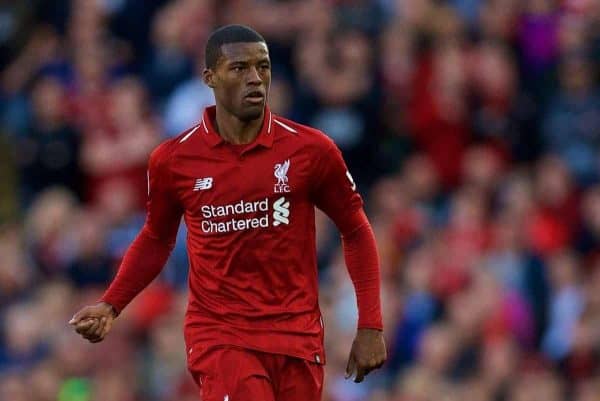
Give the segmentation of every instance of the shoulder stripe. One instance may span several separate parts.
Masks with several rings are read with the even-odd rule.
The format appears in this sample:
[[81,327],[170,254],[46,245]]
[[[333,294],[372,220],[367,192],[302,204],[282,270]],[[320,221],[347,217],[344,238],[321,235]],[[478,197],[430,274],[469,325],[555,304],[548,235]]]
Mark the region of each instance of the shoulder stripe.
[[194,128],[179,141],[179,143],[181,143],[187,140],[200,126],[201,125],[198,125]]
[[272,122],[272,114],[270,111],[269,116],[269,120],[267,133],[270,134],[271,130]]
[[205,133],[209,134],[208,133],[208,130],[204,120],[204,116],[202,119],[202,124],[205,131]]
[[275,119],[273,121],[289,131],[294,133],[298,133],[298,131],[291,127]]

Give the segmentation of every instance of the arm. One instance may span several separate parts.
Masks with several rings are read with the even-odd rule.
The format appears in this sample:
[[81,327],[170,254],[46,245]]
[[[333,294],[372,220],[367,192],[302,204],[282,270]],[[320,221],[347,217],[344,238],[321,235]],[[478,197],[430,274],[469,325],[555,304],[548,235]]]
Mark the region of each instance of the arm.
[[332,142],[330,147],[317,163],[319,180],[316,184],[314,194],[315,204],[331,218],[341,232],[345,261],[356,292],[359,316],[357,334],[351,350],[346,371],[347,378],[356,372],[355,382],[361,382],[366,374],[382,365],[386,358],[386,352],[382,331],[383,327],[381,312],[379,259],[374,235],[367,217],[364,212],[362,199],[355,190],[356,186],[344,162],[340,151]]
[[113,320],[133,299],[140,292],[153,281],[162,270],[173,248],[182,213],[182,210],[171,188],[173,181],[166,164],[167,158],[163,147],[159,147],[151,156],[148,169],[149,187],[146,223],[125,254],[116,276],[107,290],[96,305],[86,307],[76,313],[70,322],[82,336],[92,342],[101,341],[111,328]]

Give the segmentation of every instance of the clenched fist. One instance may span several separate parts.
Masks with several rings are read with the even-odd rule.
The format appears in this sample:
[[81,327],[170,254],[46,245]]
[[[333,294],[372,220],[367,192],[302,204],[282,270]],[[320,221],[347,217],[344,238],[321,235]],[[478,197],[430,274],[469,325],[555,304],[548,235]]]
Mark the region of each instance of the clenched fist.
[[95,305],[85,307],[78,311],[69,322],[80,335],[92,343],[101,342],[111,329],[113,322],[117,315],[116,310],[109,304],[104,302],[100,302]]
[[350,378],[355,372],[356,374],[354,382],[358,383],[362,382],[365,376],[373,370],[380,368],[387,358],[387,353],[385,344],[383,334],[380,330],[370,329],[358,329],[357,334],[352,346],[346,370],[346,379]]

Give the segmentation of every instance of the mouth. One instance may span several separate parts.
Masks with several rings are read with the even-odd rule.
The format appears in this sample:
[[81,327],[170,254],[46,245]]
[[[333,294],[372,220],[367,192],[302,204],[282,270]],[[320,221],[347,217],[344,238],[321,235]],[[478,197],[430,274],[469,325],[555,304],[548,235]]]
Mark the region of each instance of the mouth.
[[263,93],[259,91],[254,91],[250,92],[244,96],[244,100],[248,102],[249,103],[255,104],[259,104],[263,102],[265,97]]

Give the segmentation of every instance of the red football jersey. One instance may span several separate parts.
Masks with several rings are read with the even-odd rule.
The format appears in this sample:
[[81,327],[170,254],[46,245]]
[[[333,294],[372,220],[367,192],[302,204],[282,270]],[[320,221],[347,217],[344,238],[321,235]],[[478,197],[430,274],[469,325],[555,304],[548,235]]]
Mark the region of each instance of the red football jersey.
[[149,193],[147,227],[157,237],[173,242],[182,214],[188,229],[187,245],[190,263],[189,280],[189,301],[185,325],[185,337],[190,353],[215,345],[226,344],[300,357],[321,363],[325,362],[323,347],[323,325],[318,302],[318,285],[315,240],[315,206],[323,210],[343,232],[352,232],[355,219],[347,218],[362,208],[362,201],[339,150],[327,136],[316,130],[274,115],[266,108],[263,126],[255,141],[248,145],[234,145],[224,141],[214,129],[215,106],[206,109],[201,123],[177,137],[163,143],[151,155],[149,166]]

